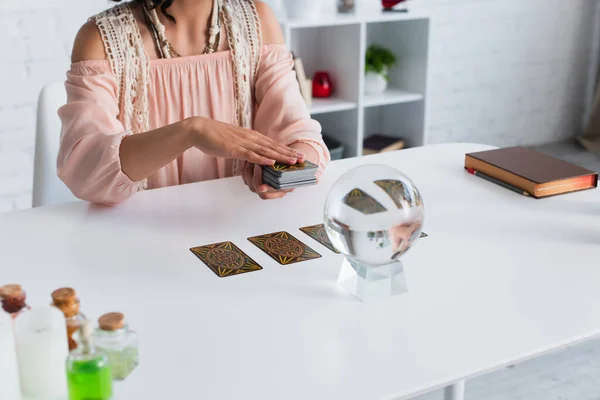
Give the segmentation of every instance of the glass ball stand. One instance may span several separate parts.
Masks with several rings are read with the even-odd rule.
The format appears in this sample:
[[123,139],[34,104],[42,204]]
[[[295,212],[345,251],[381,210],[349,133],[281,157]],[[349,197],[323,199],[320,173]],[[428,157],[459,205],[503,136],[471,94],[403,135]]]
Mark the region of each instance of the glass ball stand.
[[357,262],[346,259],[344,259],[338,279],[338,284],[344,289],[358,298],[363,301],[371,301],[404,293],[408,291],[402,262],[399,261],[380,266],[373,266],[363,265]]
[[409,178],[393,168],[383,165],[365,165],[349,171],[334,184],[328,196],[325,208],[325,228],[328,236],[332,243],[345,257],[341,267],[338,282],[340,286],[361,300],[370,301],[408,292],[403,263],[399,260],[416,242],[420,238],[424,217],[424,206],[420,193]]

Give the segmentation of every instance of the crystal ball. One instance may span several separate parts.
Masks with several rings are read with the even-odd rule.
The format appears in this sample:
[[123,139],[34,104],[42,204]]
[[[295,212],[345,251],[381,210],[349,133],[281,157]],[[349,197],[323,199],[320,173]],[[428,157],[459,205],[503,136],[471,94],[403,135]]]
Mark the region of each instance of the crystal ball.
[[329,192],[325,206],[325,228],[328,236],[334,246],[350,260],[364,265],[379,266],[397,261],[420,237],[424,219],[424,206],[421,194],[409,178],[394,168],[384,165],[365,165],[350,170],[336,181]]

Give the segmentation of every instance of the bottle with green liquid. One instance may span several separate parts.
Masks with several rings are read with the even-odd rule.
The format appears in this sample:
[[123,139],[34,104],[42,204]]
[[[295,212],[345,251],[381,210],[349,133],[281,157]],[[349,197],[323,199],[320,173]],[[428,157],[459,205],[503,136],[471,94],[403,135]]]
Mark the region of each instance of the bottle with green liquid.
[[102,353],[96,351],[92,337],[92,326],[90,321],[86,320],[81,324],[78,332],[74,337],[77,342],[77,348],[69,353],[67,360],[67,375],[69,394],[69,400],[111,400],[113,391],[112,388],[112,376],[108,358]]

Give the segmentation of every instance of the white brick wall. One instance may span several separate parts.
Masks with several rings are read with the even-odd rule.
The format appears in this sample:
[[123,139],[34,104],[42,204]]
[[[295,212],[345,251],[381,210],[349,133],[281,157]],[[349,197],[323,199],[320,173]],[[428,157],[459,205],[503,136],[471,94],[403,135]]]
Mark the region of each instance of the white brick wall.
[[67,69],[73,40],[78,29],[88,17],[105,8],[108,3],[104,0],[0,0],[0,49],[0,96],[0,212],[30,207],[33,170],[33,163],[35,128],[35,116],[37,96],[42,86],[50,82],[62,80]]
[[[431,67],[429,93],[429,127],[434,142],[453,141],[475,141],[500,145],[541,143],[572,136],[579,131],[588,68],[594,0],[413,0],[414,7],[432,15]],[[43,84],[62,79],[68,67],[69,55],[75,33],[88,17],[106,7],[106,0],[1,0],[0,5],[0,95],[0,212],[29,207],[32,179],[36,98]],[[367,4],[377,4],[378,0],[361,0]]]
[[589,64],[595,0],[431,0],[421,2],[423,8],[432,13],[432,42],[430,66],[431,70],[429,92],[429,128],[434,142],[457,141],[474,141],[498,145],[537,144],[571,137],[580,132]]

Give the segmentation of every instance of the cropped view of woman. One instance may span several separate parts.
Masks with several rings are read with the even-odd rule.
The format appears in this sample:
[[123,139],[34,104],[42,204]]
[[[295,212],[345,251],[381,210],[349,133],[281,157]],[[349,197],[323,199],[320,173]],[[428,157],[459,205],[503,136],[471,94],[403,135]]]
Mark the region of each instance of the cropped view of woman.
[[264,199],[282,198],[288,191],[278,191],[263,183],[261,166],[277,162],[292,164],[308,160],[319,166],[319,176],[329,161],[329,153],[323,142],[319,123],[312,120],[298,88],[290,52],[286,49],[278,21],[267,5],[259,1],[245,0],[137,0],[120,3],[88,20],[76,37],[66,83],[68,102],[59,111],[63,126],[58,162],[58,175],[78,198],[97,203],[116,204],[143,190],[240,175],[251,190]]

